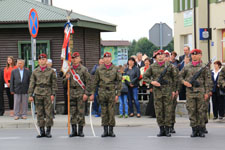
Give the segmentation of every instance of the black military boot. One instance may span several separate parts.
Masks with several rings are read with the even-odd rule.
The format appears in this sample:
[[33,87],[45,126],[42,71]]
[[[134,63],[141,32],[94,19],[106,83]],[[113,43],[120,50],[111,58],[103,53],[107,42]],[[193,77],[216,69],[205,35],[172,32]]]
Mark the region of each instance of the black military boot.
[[165,136],[165,130],[164,126],[160,126],[160,130],[159,134],[157,134],[158,137]]
[[191,137],[197,137],[198,135],[198,128],[196,127],[192,127],[192,132]]
[[49,138],[51,138],[52,137],[51,132],[51,126],[50,126],[48,127],[47,128],[46,133],[46,137]]
[[109,126],[109,131],[108,136],[113,137],[115,137],[116,136],[113,131],[113,126]]
[[104,131],[102,135],[100,136],[104,137],[107,137],[108,135],[108,126],[104,126]]
[[175,129],[174,128],[174,124],[172,124],[172,126],[170,128],[170,133],[176,133]]
[[198,129],[199,133],[199,137],[205,137],[204,128],[205,127],[199,127],[199,131]]
[[171,137],[170,131],[170,127],[166,126],[165,127],[165,136],[170,137]]
[[203,132],[206,134],[208,134],[208,131],[206,127],[207,126],[203,127]]
[[72,132],[69,136],[69,137],[73,137],[78,135],[77,132],[77,125],[75,124],[76,125],[72,125]]
[[83,126],[79,125],[78,128],[78,136],[83,137],[84,137],[83,128]]
[[44,127],[40,127],[40,135],[37,136],[37,138],[41,138],[47,136],[45,135],[45,131]]

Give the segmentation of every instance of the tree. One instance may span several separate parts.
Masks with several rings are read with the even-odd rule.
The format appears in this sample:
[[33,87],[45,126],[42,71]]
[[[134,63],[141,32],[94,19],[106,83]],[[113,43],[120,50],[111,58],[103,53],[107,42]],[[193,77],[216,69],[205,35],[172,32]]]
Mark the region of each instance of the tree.
[[[144,37],[142,39],[141,37],[138,41],[134,40],[132,41],[130,46],[129,47],[129,51],[128,55],[129,57],[133,55],[136,55],[137,52],[140,52],[144,54],[142,55],[146,54],[148,57],[152,57],[153,53],[153,51],[157,50],[160,48],[156,46],[149,41],[148,38]],[[172,40],[167,46],[162,49],[167,50],[171,52],[174,50],[174,41]]]

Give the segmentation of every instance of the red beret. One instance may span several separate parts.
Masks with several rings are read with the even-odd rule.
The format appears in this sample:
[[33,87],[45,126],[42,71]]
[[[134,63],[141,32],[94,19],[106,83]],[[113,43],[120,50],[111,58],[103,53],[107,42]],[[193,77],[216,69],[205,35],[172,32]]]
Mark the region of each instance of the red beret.
[[109,52],[105,52],[104,55],[104,57],[111,57],[111,53]]
[[38,59],[47,58],[47,55],[43,53],[39,55]]
[[155,53],[154,58],[159,54],[164,54],[164,50],[159,50]]
[[197,54],[202,54],[202,50],[198,49],[194,49],[189,53],[194,54],[196,55]]
[[75,52],[72,54],[72,58],[79,57],[81,55],[77,52]]

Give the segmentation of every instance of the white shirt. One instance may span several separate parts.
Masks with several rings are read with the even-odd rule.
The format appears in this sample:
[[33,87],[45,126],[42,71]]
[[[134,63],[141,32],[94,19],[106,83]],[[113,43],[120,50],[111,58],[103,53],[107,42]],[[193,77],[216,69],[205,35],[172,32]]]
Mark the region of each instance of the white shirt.
[[217,71],[219,72],[215,72],[215,68],[212,72],[214,73],[214,81],[215,81],[218,75],[222,68],[221,68]]

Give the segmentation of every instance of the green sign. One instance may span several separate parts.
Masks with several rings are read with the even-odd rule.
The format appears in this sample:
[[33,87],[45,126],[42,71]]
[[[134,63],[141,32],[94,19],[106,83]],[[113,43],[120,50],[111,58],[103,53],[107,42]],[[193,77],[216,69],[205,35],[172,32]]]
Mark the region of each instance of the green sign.
[[184,27],[192,26],[193,22],[193,14],[192,10],[188,10],[190,11],[185,11],[184,14]]

